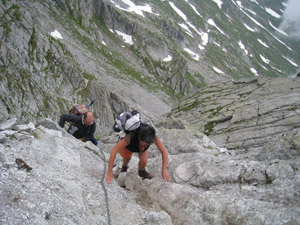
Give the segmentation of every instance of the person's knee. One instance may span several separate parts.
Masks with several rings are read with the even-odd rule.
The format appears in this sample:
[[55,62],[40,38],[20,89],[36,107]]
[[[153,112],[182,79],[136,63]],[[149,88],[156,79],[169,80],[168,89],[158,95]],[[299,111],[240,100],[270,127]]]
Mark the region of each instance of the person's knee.
[[130,161],[132,157],[131,156],[129,157],[123,157],[122,156],[123,160]]
[[132,157],[133,153],[126,149],[121,149],[120,152],[119,151],[121,157],[125,160],[130,160]]
[[139,154],[139,159],[142,160],[146,160],[147,162],[148,158],[148,151],[145,151]]
[[148,160],[148,158],[140,158],[139,161],[140,164],[146,165]]

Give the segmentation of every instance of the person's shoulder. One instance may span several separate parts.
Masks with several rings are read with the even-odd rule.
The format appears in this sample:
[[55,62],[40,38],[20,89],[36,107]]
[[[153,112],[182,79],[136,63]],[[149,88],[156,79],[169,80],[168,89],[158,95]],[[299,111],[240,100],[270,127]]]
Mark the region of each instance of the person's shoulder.
[[67,114],[62,115],[69,120],[76,121],[81,121],[82,117],[82,115]]
[[79,114],[81,115],[69,114],[71,113],[68,113],[60,115],[62,116],[75,117],[81,117],[84,115]]
[[67,115],[70,115],[71,118],[74,118],[80,120],[82,119],[83,115],[79,114],[81,115],[69,114]]

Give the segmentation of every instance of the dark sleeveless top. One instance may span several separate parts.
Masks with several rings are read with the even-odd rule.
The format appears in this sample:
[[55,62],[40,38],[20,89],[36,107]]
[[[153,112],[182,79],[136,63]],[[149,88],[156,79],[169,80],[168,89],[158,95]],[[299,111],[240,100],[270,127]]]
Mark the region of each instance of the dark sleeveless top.
[[[141,152],[139,148],[139,141],[138,136],[139,130],[140,128],[137,129],[129,132],[130,138],[130,144],[127,145],[126,148],[127,149],[132,152]],[[144,150],[145,152],[150,146],[150,145]],[[144,125],[142,122],[140,126],[144,126]]]

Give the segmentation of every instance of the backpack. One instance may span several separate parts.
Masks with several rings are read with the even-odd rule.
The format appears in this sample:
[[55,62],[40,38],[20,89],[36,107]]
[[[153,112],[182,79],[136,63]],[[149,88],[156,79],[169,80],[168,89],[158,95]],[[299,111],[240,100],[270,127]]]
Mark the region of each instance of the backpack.
[[92,102],[88,105],[82,104],[73,106],[69,111],[69,114],[80,115],[82,115],[88,112],[90,107],[93,105],[94,101],[93,99]]
[[115,121],[114,127],[114,131],[117,132],[124,131],[125,133],[129,133],[128,132],[136,129],[139,128],[141,121],[141,115],[138,111],[134,110],[130,111],[131,110],[128,110],[124,111],[119,114],[118,115]]
[[[89,111],[90,111],[89,108],[90,107],[93,105],[94,101],[93,99],[92,102],[88,105],[82,104],[73,106],[69,111],[69,114],[79,115],[83,115]],[[72,136],[78,129],[75,124],[70,122],[70,125],[68,129],[67,128],[68,134],[69,132]]]

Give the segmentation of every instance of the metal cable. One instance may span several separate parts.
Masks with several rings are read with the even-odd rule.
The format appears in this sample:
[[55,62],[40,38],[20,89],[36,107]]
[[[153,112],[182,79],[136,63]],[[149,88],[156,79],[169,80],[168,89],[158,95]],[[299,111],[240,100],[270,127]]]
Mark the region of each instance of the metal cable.
[[107,191],[105,186],[105,182],[104,179],[105,181],[106,169],[106,160],[104,152],[99,148],[103,157],[104,165],[104,173],[102,178],[101,183],[105,197],[106,206],[107,212],[108,225],[111,225],[111,221],[109,208],[109,204]]

